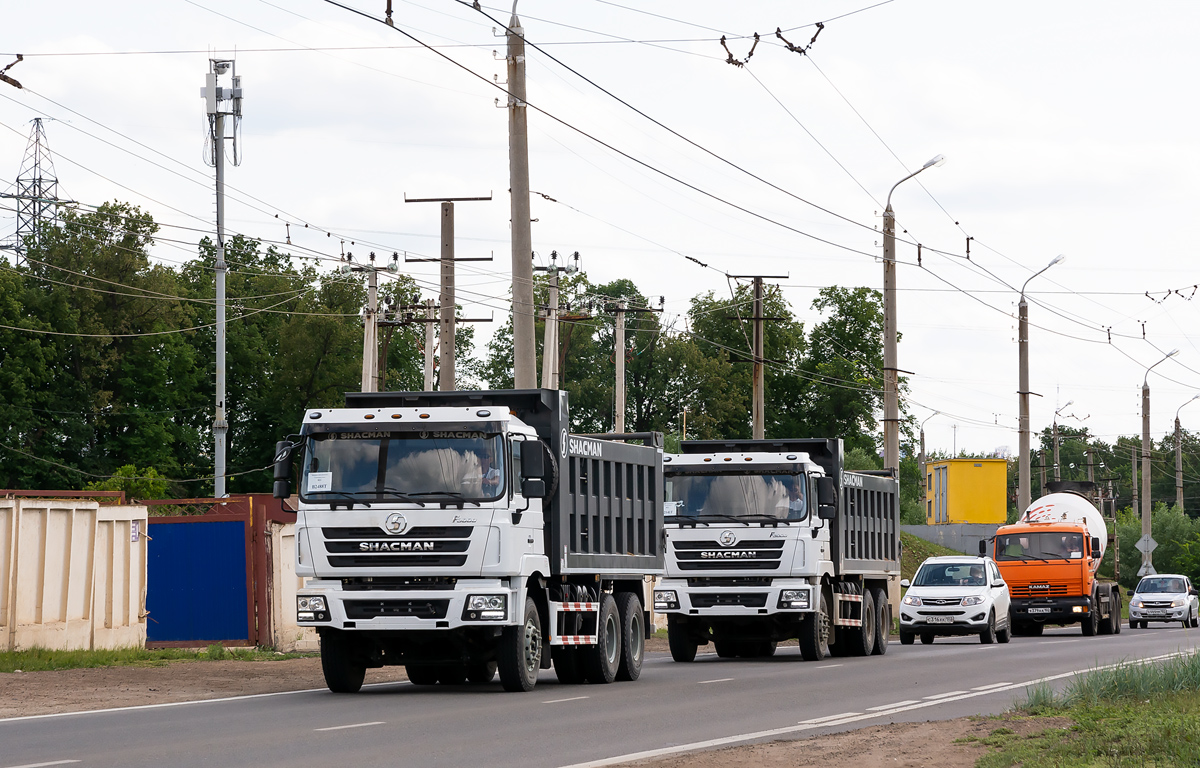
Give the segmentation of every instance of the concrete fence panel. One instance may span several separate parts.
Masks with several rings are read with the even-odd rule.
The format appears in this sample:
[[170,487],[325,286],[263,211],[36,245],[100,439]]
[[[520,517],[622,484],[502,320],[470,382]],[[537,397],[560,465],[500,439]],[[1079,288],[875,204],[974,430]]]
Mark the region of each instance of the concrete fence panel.
[[277,650],[286,652],[299,651],[315,651],[320,647],[315,629],[308,627],[300,627],[296,621],[296,596],[303,583],[303,579],[295,574],[296,555],[295,550],[295,523],[270,521],[268,525],[268,530],[271,564],[271,592],[270,601],[272,637],[270,642]]

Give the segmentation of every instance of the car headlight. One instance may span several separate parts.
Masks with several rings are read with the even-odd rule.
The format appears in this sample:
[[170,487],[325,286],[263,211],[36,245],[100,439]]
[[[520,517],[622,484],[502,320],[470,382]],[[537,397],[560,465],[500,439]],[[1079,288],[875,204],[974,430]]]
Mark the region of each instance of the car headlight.
[[1140,608],[1142,604],[1142,599],[1136,596],[1131,599],[1130,603],[1130,607]]
[[902,601],[903,604],[913,606],[921,606],[922,602],[920,597],[908,594],[906,594]]
[[1180,607],[1184,606],[1187,602],[1184,598],[1180,598],[1172,600],[1171,607]]
[[665,610],[678,608],[679,602],[676,590],[654,590],[654,608],[660,610]]
[[810,591],[807,589],[801,589],[793,590],[790,589],[786,590],[781,590],[778,606],[782,608],[808,609],[810,605]]
[[984,602],[984,598],[979,596],[967,596],[961,601],[961,605],[966,606],[970,606],[982,604]]
[[306,596],[302,595],[297,597],[297,605],[298,611],[315,612],[322,612],[326,610],[326,602],[324,596]]

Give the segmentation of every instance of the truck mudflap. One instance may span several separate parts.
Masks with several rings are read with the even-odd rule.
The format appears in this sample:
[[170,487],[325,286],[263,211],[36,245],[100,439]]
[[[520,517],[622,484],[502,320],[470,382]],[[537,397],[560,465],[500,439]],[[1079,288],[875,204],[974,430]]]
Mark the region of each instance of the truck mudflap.
[[1047,598],[1013,598],[1010,603],[1013,620],[1017,622],[1063,624],[1077,623],[1089,617],[1094,608],[1090,597],[1075,597]]

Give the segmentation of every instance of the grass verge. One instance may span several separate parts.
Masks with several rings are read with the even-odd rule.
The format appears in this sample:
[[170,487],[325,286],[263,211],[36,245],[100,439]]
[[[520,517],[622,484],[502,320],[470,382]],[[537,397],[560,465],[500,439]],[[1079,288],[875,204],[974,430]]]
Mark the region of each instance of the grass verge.
[[901,578],[911,580],[917,569],[924,560],[929,557],[946,555],[968,557],[963,553],[925,540],[912,534],[901,532],[900,536],[902,545],[901,570]]
[[120,666],[162,666],[173,661],[242,660],[247,661],[281,660],[306,656],[312,654],[283,653],[261,648],[239,649],[228,649],[218,644],[203,650],[183,649],[159,649],[129,648],[106,650],[80,650],[64,651],[36,648],[12,652],[0,652],[0,673],[8,673]]
[[994,749],[977,761],[977,768],[1058,766],[1069,768],[1076,766],[1200,766],[1200,655],[1195,654],[1158,663],[1134,663],[1088,673],[1076,678],[1059,694],[1046,685],[1030,689],[1013,714],[1019,716],[1069,718],[1071,727],[1052,727],[1023,737],[1006,728],[998,728],[980,742]]

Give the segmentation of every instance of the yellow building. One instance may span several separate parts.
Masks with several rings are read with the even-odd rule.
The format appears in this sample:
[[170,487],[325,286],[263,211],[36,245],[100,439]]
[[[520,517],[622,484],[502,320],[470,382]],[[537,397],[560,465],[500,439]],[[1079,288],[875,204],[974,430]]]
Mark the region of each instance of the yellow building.
[[926,502],[927,524],[967,523],[1004,524],[1007,516],[1006,503],[1007,461],[1003,459],[950,459],[926,462]]

